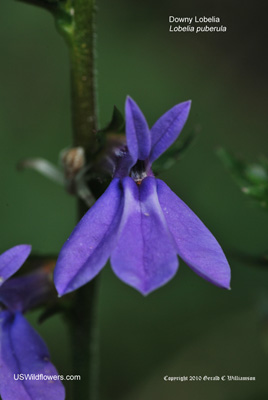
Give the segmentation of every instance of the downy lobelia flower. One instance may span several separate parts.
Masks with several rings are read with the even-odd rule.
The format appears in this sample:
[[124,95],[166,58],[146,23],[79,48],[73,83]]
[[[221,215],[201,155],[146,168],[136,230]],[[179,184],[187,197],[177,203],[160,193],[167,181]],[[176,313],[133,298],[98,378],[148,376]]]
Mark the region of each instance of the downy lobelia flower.
[[[49,379],[48,376],[57,375],[57,371],[50,361],[47,347],[41,337],[37,334],[24,317],[23,313],[30,308],[37,305],[45,296],[49,285],[52,285],[48,281],[48,274],[41,270],[27,275],[8,280],[22,265],[28,256],[31,250],[31,246],[27,245],[18,245],[4,252],[0,257],[0,275],[1,279],[0,288],[0,393],[2,400],[63,400],[65,397],[65,392],[62,383],[58,380]],[[34,376],[38,379],[30,379],[29,376]],[[43,381],[41,374],[46,375]]]
[[223,288],[229,288],[230,280],[230,269],[222,249],[214,237],[201,221],[177,195],[161,180],[155,178],[151,168],[152,164],[178,137],[187,119],[190,108],[190,101],[178,104],[168,111],[149,129],[145,118],[136,103],[128,96],[125,107],[127,147],[117,152],[112,181],[106,191],[80,221],[62,248],[57,263],[54,276],[56,287],[60,295],[75,290],[95,277],[104,266],[109,258],[114,272],[121,280],[135,288],[145,295],[168,282],[175,274],[178,268],[178,254],[185,263],[199,275],[214,284]]

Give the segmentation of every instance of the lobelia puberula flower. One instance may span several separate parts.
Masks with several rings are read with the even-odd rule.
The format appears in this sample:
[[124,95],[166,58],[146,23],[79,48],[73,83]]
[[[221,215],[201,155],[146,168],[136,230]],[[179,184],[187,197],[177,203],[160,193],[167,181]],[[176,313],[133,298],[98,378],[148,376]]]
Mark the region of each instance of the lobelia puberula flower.
[[[55,368],[50,361],[49,352],[44,342],[23,316],[24,312],[43,301],[51,289],[51,282],[49,282],[48,273],[43,269],[39,269],[35,272],[15,278],[9,279],[22,265],[27,258],[31,250],[31,246],[27,245],[18,245],[8,250],[0,255],[0,395],[3,400],[65,400],[65,391],[62,384],[58,379],[58,374]],[[29,379],[34,375],[40,379]],[[56,380],[49,378],[48,375],[56,377]],[[41,374],[45,375],[44,381],[40,376]],[[28,378],[22,379],[28,374]]]
[[220,287],[228,289],[230,284],[230,268],[221,247],[211,233],[187,205],[161,180],[154,177],[151,167],[153,163],[178,137],[188,117],[191,101],[178,104],[165,113],[153,126],[150,131],[144,116],[136,103],[128,96],[125,106],[126,130],[126,147],[117,152],[113,170],[113,178],[108,188],[81,220],[61,249],[55,269],[54,279],[59,295],[73,291],[86,283],[96,276],[104,266],[109,258],[113,271],[120,279],[145,295],[168,282],[175,274],[178,268],[178,254],[191,269],[203,278]]

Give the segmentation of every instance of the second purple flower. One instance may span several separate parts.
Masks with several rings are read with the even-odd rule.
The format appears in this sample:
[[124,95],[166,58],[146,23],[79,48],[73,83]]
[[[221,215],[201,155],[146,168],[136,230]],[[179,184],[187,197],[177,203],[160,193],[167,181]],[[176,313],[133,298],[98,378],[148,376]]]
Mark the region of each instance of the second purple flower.
[[113,179],[106,191],[80,221],[62,248],[57,263],[54,277],[57,290],[60,295],[73,291],[94,278],[104,266],[109,258],[114,272],[120,279],[145,295],[168,282],[175,274],[178,268],[178,254],[187,265],[203,278],[220,287],[229,288],[230,282],[230,267],[220,246],[214,237],[201,221],[177,195],[162,181],[154,177],[151,167],[153,162],[177,139],[188,117],[191,101],[178,104],[164,114],[153,126],[150,130],[143,114],[135,102],[128,96],[125,108],[127,146],[118,151],[114,160]]

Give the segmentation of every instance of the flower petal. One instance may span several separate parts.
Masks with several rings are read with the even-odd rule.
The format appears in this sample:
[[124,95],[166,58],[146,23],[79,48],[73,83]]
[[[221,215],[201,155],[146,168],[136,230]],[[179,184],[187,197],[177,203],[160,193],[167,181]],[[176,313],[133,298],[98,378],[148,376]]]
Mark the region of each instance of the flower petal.
[[125,105],[126,127],[126,133],[127,143],[128,149],[133,159],[133,166],[137,160],[144,160],[148,158],[151,148],[151,144],[150,131],[146,120],[143,114],[137,104],[128,96]]
[[61,295],[72,291],[83,285],[95,277],[106,263],[111,253],[114,243],[114,238],[121,216],[122,191],[119,179],[114,179],[105,192],[85,215],[75,228],[71,235],[62,248],[57,261],[54,276],[54,280],[58,293]]
[[44,268],[38,268],[37,270],[29,274],[9,279],[0,288],[0,303],[3,303],[9,310],[14,312],[18,311],[23,312],[40,304],[51,298],[51,296],[56,292],[48,270]]
[[161,180],[157,180],[158,192],[159,201],[166,219],[167,223],[176,243],[179,256],[184,260],[186,264],[196,272],[200,276],[214,284],[223,288],[230,289],[230,268],[225,256],[220,246],[212,234],[200,220],[180,198]]
[[189,114],[191,103],[191,101],[187,101],[177,105],[172,108],[159,118],[153,126],[151,130],[151,151],[149,160],[152,163],[164,152],[170,147],[172,143],[176,140],[184,126]]
[[63,386],[59,379],[37,380],[29,379],[19,380],[19,374],[40,374],[54,376],[58,375],[56,370],[49,360],[49,355],[47,347],[39,335],[33,329],[26,320],[21,313],[13,314],[8,311],[4,311],[0,313],[0,338],[1,342],[0,363],[1,374],[0,387],[0,393],[3,400],[48,400],[63,400],[65,397],[65,391]]
[[173,239],[168,230],[165,219],[158,201],[156,187],[156,179],[149,177],[145,178],[139,187],[131,178],[126,177],[123,181],[124,197],[124,210],[122,218],[118,240],[115,248],[112,253],[111,260],[112,269],[119,278],[145,295],[163,285],[173,277],[177,270],[178,266],[178,260]]
[[16,246],[11,248],[0,255],[0,285],[17,271],[23,264],[29,255],[31,251],[31,246],[29,245],[18,245]]
[[130,170],[133,165],[133,161],[132,157],[127,149],[122,149],[124,150],[119,150],[116,156],[117,156],[114,170],[113,175],[114,178],[119,178],[121,179],[129,175]]

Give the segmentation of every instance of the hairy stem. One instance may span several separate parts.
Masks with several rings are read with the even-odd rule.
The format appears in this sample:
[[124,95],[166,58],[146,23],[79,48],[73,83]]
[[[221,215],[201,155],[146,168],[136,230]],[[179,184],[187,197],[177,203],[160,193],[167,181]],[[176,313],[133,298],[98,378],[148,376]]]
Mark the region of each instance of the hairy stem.
[[[68,12],[71,18],[71,23],[64,19],[61,27],[65,30],[67,42],[69,46],[71,69],[72,110],[73,134],[74,146],[83,146],[88,157],[94,152],[95,146],[97,126],[96,86],[95,67],[95,0],[69,0]],[[60,23],[63,20],[59,19]]]
[[94,400],[98,399],[99,352],[98,347],[97,307],[96,301],[98,288],[97,285],[98,283],[96,279],[85,286],[79,289],[76,293],[69,317],[69,321],[71,338],[73,369],[73,374],[81,376],[81,380],[73,383],[73,399],[76,400],[82,399],[89,400]]
[[[66,40],[69,49],[71,70],[72,125],[73,129],[73,145],[84,148],[87,161],[89,161],[94,153],[96,144],[97,121],[95,63],[95,0],[17,0],[24,3],[41,7],[49,11],[54,15],[57,28]],[[67,316],[70,328],[73,364],[73,373],[81,376],[81,380],[73,385],[74,389],[72,399],[77,400],[97,400],[98,384],[98,346],[96,317],[97,297],[97,278],[74,293],[72,304],[67,312]],[[78,199],[78,221],[87,210],[86,205]]]
[[[57,21],[59,30],[65,38],[69,47],[71,70],[72,125],[73,129],[73,145],[84,147],[87,161],[90,161],[91,156],[94,152],[96,139],[97,123],[95,68],[95,0],[67,0],[65,6],[66,14],[59,17]],[[97,277],[88,284],[75,292],[73,303],[69,317],[72,346],[74,374],[81,374],[81,381],[74,383],[73,400],[96,400],[98,396],[98,371],[99,367],[98,354],[97,321]],[[78,221],[88,209],[85,204],[79,199],[78,204]]]

